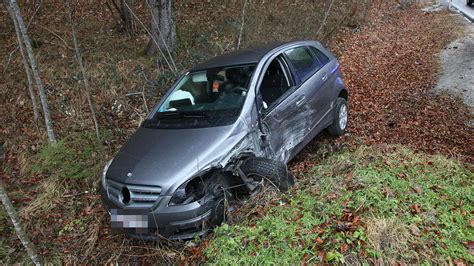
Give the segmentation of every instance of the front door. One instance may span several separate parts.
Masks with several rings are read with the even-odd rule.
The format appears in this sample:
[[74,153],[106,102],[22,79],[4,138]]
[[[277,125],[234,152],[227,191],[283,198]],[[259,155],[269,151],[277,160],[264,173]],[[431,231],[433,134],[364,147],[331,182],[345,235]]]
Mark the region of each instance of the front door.
[[302,141],[308,132],[309,122],[307,118],[308,116],[309,106],[303,89],[295,86],[287,64],[283,57],[279,56],[270,63],[267,68],[259,88],[259,98],[261,102],[262,109],[262,121],[266,135],[269,157],[286,163],[291,157],[293,148]]

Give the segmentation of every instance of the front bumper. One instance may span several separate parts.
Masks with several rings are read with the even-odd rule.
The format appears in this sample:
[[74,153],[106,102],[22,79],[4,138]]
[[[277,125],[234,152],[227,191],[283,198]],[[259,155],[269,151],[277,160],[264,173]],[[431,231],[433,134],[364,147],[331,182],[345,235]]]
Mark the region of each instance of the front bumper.
[[155,207],[151,209],[144,209],[128,208],[125,206],[118,206],[115,202],[110,200],[105,189],[100,184],[100,192],[103,205],[109,214],[117,213],[125,215],[141,213],[145,220],[148,219],[146,228],[122,228],[115,226],[112,230],[122,232],[133,238],[145,240],[155,240],[161,238],[166,238],[172,240],[182,240],[191,239],[196,236],[200,236],[209,231],[212,226],[217,204],[215,201],[209,201],[203,205],[197,202],[178,206],[168,206],[170,196],[164,196],[160,197]]

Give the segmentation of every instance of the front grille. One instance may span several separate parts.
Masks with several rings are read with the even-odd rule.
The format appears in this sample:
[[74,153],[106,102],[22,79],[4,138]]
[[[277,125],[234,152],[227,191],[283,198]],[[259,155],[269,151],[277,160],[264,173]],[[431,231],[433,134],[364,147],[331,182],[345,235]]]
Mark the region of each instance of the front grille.
[[[106,181],[107,185],[107,191],[109,199],[113,201],[117,204],[121,206],[126,206],[132,208],[151,208],[159,198],[161,191],[161,187],[157,186],[131,185],[118,182],[109,179]],[[128,190],[129,194],[129,200],[126,194],[124,197],[124,190]]]

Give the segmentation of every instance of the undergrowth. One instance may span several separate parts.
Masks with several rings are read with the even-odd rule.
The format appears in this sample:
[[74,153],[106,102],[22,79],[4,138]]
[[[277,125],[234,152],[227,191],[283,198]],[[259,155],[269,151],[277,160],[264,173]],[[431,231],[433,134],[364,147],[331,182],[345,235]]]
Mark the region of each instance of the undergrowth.
[[[40,147],[35,155],[32,156],[32,162],[23,167],[25,174],[48,176],[39,186],[40,193],[26,206],[20,210],[20,216],[25,219],[29,217],[33,214],[43,213],[52,210],[58,206],[69,206],[70,204],[63,201],[75,195],[92,192],[100,180],[101,169],[106,159],[104,153],[104,148],[101,143],[98,143],[94,132],[85,132],[83,133],[74,133],[54,144],[47,143]],[[101,133],[102,139],[109,138],[107,130]]]
[[[61,179],[67,179],[89,181],[93,181],[97,179],[98,167],[103,164],[96,162],[104,161],[103,148],[102,144],[97,142],[96,135],[92,132],[79,133],[72,134],[65,138],[54,144],[47,143],[40,147],[38,153],[34,156],[33,163],[26,166],[26,171],[36,174],[41,174]],[[107,139],[108,132],[103,130],[102,137]]]
[[272,263],[281,264],[333,262],[346,263],[444,263],[456,261],[474,262],[474,256],[470,254],[466,245],[474,240],[473,219],[473,174],[460,162],[440,156],[420,154],[401,147],[370,148],[362,147],[355,151],[332,156],[311,170],[291,195],[286,195],[272,203],[272,207],[246,222],[238,225],[223,225],[216,230],[214,238],[210,240],[205,252],[208,259],[219,264],[265,264]]

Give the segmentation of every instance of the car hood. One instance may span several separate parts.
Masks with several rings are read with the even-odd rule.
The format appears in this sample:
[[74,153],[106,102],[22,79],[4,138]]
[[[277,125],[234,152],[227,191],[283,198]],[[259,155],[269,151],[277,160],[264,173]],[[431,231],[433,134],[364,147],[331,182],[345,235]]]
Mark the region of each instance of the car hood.
[[185,129],[159,129],[139,128],[132,136],[115,157],[106,174],[107,178],[125,184],[152,186],[160,186],[164,195],[168,194],[178,186],[210,165],[218,165],[219,160],[230,152],[234,146],[245,134],[245,129],[241,128],[238,131],[235,125],[218,127]]

